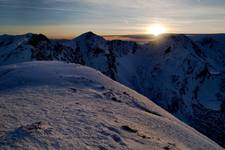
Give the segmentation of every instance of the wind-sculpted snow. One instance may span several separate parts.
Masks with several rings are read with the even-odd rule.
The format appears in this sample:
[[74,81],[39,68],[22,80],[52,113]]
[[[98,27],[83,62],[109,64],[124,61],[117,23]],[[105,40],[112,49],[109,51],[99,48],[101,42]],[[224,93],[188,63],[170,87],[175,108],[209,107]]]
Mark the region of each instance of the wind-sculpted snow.
[[41,62],[33,62],[9,65],[0,67],[0,116],[1,120],[0,125],[0,149],[70,149],[85,150],[94,149],[98,150],[113,149],[147,149],[177,149],[188,150],[223,149],[214,142],[178,120],[145,97],[126,87],[112,80],[95,70],[84,66],[53,61],[50,62],[45,61]]

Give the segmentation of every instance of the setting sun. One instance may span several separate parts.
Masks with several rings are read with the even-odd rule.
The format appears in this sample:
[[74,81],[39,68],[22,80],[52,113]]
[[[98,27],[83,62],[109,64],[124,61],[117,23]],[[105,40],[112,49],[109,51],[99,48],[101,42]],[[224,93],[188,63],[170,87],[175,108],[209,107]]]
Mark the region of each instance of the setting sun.
[[147,32],[150,34],[154,34],[152,35],[157,36],[166,32],[166,27],[161,24],[153,24],[148,27]]

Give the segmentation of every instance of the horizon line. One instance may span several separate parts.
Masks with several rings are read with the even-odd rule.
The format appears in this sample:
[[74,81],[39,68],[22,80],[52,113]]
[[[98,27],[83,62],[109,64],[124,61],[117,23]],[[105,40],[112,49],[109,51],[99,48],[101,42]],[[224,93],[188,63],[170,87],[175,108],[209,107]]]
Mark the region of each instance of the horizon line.
[[[119,38],[119,36],[123,37],[130,36],[149,36],[156,37],[152,34],[146,33],[137,33],[131,34],[133,33],[123,34],[99,34],[95,32],[91,31],[90,31],[84,32],[83,32],[79,34],[74,34],[76,35],[72,36],[67,35],[69,36],[57,35],[55,36],[46,34],[39,32],[40,33],[34,32],[27,32],[19,34],[14,33],[16,34],[1,33],[0,36],[8,35],[9,36],[17,36],[29,34],[42,34],[49,38],[50,39],[69,39],[78,37],[83,34],[87,33],[87,32],[91,32],[97,35],[104,37],[111,37],[116,36],[114,37],[118,36]],[[196,33],[188,33],[176,32],[178,33],[172,32],[167,32],[169,33],[164,33],[160,35],[174,34],[181,35],[179,34],[188,35],[214,35],[214,34],[216,35],[225,34],[225,32],[216,32],[200,33],[202,32]]]

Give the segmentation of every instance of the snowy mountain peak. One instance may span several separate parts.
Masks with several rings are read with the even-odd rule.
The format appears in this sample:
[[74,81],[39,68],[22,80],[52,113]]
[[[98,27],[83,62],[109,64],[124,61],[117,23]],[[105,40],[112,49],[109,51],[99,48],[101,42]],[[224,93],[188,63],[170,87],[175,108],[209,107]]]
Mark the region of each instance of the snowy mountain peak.
[[182,56],[188,57],[188,55],[192,55],[196,57],[200,57],[198,58],[203,61],[205,59],[205,55],[203,50],[193,41],[190,38],[183,34],[167,34],[160,36],[149,43],[152,45],[153,45],[153,49],[156,49],[157,53],[162,54],[166,54],[170,52],[175,52],[174,54],[177,56],[183,55]]
[[84,33],[75,38],[73,39],[75,40],[79,40],[77,41],[84,40],[98,39],[99,39],[103,40],[104,38],[90,31],[85,33]]
[[23,35],[26,37],[31,37],[35,34],[33,33],[27,33]]
[[89,37],[94,36],[99,36],[91,31],[89,31],[87,32],[80,35],[81,36]]
[[30,37],[29,42],[31,45],[36,46],[41,42],[45,42],[50,43],[50,41],[45,35],[41,34],[32,34]]

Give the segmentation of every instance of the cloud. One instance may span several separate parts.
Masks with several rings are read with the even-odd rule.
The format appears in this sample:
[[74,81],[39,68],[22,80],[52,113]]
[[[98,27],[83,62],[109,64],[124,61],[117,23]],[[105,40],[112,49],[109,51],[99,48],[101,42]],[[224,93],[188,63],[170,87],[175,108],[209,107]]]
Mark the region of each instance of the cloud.
[[92,28],[98,31],[103,27],[107,28],[108,32],[113,31],[129,30],[133,31],[133,28],[139,28],[139,31],[150,23],[159,22],[175,27],[180,31],[186,31],[188,26],[192,26],[194,28],[193,24],[200,22],[204,30],[208,32],[213,22],[214,26],[217,22],[218,29],[225,31],[225,22],[225,1],[223,0],[150,0],[124,0],[120,1],[110,0],[9,0],[0,0],[0,18],[1,20],[0,25],[18,25],[22,26],[29,25],[43,25],[70,25],[83,26],[88,26],[95,25]]

